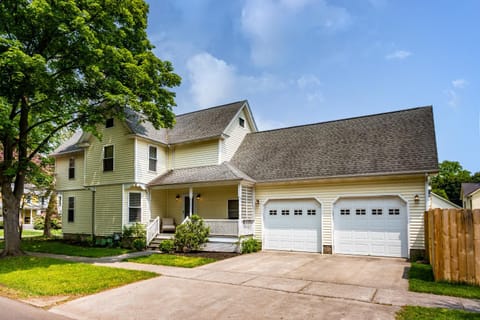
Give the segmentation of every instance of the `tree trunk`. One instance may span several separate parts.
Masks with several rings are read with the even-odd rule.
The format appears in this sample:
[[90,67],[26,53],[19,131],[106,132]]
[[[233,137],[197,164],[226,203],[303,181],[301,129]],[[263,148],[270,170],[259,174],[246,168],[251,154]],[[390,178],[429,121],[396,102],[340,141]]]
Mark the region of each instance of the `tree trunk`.
[[11,256],[18,256],[24,254],[20,247],[21,243],[21,237],[19,219],[19,213],[20,201],[13,194],[10,186],[3,184],[2,187],[3,209],[4,223],[4,231],[5,245],[4,250],[0,253],[0,257]]
[[46,237],[51,237],[51,219],[52,215],[57,214],[57,194],[53,189],[49,194],[49,202],[46,210],[44,224],[44,231],[43,235]]

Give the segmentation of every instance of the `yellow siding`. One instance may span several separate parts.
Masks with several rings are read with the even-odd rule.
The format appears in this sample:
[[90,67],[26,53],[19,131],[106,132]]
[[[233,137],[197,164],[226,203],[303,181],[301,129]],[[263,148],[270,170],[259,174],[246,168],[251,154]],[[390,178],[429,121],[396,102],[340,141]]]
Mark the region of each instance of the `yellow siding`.
[[174,147],[173,164],[174,168],[182,168],[212,165],[218,164],[218,140],[207,141],[207,142],[195,143],[184,145]]
[[480,209],[480,192],[476,192],[478,193],[473,194],[471,198],[472,202],[472,209]]
[[[92,217],[92,192],[87,190],[78,190],[76,191],[67,191],[61,193],[62,197],[62,229],[63,233],[68,234],[91,234],[92,229],[91,225]],[[75,203],[74,222],[68,222],[68,197],[75,197]]]
[[[79,189],[83,188],[84,182],[84,159],[83,152],[79,152],[71,154],[56,157],[55,162],[56,186],[57,190],[66,190]],[[75,179],[68,179],[69,167],[69,162],[70,158],[75,158]]]
[[[92,136],[91,141],[91,145],[87,148],[86,155],[87,166],[86,167],[86,185],[93,185],[112,184],[126,182],[132,182],[134,178],[134,139],[126,136],[130,133],[123,123],[116,121],[114,127],[100,130],[103,136],[102,142]],[[114,145],[114,171],[103,172],[103,147],[109,145]]]
[[[232,121],[232,126],[228,128],[226,133],[229,137],[225,139],[224,145],[225,145],[222,155],[223,158],[222,161],[228,161],[231,159],[243,140],[246,134],[251,132],[252,130],[250,126],[244,111],[243,109],[238,117]],[[245,120],[245,127],[241,127],[239,124],[239,116]]]
[[96,198],[95,231],[96,235],[110,235],[115,232],[122,232],[122,185],[109,185],[107,186],[100,186],[96,187]]
[[[149,183],[153,179],[164,172],[167,167],[167,155],[166,148],[162,146],[139,139],[136,139],[136,163],[135,167],[136,177],[136,182],[143,183]],[[151,146],[157,147],[157,171],[149,171],[149,147]]]
[[[409,221],[410,229],[409,231],[410,249],[424,249],[423,214],[425,210],[425,178],[421,176],[405,178],[400,177],[394,178],[382,178],[374,179],[342,180],[326,182],[299,183],[270,185],[262,184],[257,184],[255,191],[256,197],[260,202],[256,207],[255,232],[255,236],[261,240],[262,234],[262,217],[263,205],[267,199],[296,198],[315,198],[321,203],[322,217],[322,233],[323,245],[332,245],[332,215],[333,203],[338,196],[359,195],[399,195],[408,201]],[[417,193],[421,199],[418,203],[414,203],[413,199]]]

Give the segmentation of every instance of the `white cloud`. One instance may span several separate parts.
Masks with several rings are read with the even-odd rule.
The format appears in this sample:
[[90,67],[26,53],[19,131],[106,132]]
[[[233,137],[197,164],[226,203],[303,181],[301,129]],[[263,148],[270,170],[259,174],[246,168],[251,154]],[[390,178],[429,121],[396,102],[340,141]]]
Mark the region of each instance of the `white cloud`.
[[304,89],[310,87],[320,86],[321,84],[320,80],[314,75],[306,74],[308,75],[303,75],[299,78],[297,80],[297,84],[299,88]]
[[461,97],[459,93],[459,90],[463,89],[469,84],[467,80],[463,79],[456,79],[452,81],[451,82],[452,88],[445,90],[445,94],[447,95],[447,103],[452,107],[456,107],[460,106],[461,102]]
[[300,77],[296,80],[297,85],[300,90],[304,95],[307,102],[312,104],[324,102],[324,97],[323,93],[320,89],[322,84],[318,77],[314,75],[310,74],[305,74]]
[[461,89],[466,88],[464,87],[468,85],[468,81],[467,81],[464,79],[456,79],[452,81],[452,85],[454,88]]
[[386,55],[385,58],[388,60],[402,60],[407,58],[413,54],[409,51],[403,50],[398,50]]
[[257,126],[260,131],[270,130],[280,128],[286,127],[286,124],[282,122],[269,119],[263,117],[259,114],[256,114],[255,119]]
[[217,58],[206,52],[203,52],[190,57],[187,62],[187,70],[189,74],[190,86],[190,92],[194,104],[198,107],[209,107],[220,103],[229,102],[240,99],[244,99],[253,94],[258,93],[270,92],[278,90],[283,90],[288,86],[273,75],[265,74],[258,76],[243,75],[237,72],[235,66],[229,64],[223,60]]
[[329,5],[323,0],[316,1],[308,0],[284,0],[280,1],[268,0],[256,1],[258,0],[247,0],[242,10],[241,21],[242,30],[246,36],[250,41],[251,57],[254,63],[262,66],[274,64],[281,59],[286,50],[290,48],[294,42],[308,34],[309,35],[320,30],[324,32],[335,32],[339,30],[343,30],[351,24],[351,15],[343,8]]

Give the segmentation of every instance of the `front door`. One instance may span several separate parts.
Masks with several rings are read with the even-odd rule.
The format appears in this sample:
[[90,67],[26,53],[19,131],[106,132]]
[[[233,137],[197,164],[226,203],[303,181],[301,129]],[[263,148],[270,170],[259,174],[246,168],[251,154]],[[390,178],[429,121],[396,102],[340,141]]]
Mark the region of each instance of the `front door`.
[[[188,217],[190,214],[190,199],[188,195],[187,195],[185,196],[184,197],[184,207],[183,205],[184,218]],[[192,214],[194,214],[195,204],[195,200],[193,197],[192,202],[192,211],[191,209]]]

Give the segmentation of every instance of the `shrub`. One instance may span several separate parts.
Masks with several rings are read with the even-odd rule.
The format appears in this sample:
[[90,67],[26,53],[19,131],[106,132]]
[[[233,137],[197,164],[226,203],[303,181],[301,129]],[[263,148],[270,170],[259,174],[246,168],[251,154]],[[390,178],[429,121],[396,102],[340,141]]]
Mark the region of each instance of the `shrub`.
[[62,223],[61,219],[57,218],[52,218],[51,221],[51,227],[56,230],[62,229]]
[[175,250],[175,245],[174,240],[167,239],[169,240],[164,240],[160,242],[159,249],[161,251],[165,253],[173,253]]
[[4,227],[4,223],[2,219],[0,222],[0,229],[3,229]]
[[33,226],[35,230],[43,230],[44,228],[44,220],[45,220],[43,216],[35,216],[33,222]]
[[139,250],[143,250],[146,246],[146,229],[144,225],[140,223],[136,223],[130,226],[124,226],[123,230],[121,243],[121,247],[126,248]]
[[209,227],[205,225],[203,219],[197,215],[192,215],[189,220],[182,224],[177,226],[174,238],[175,250],[184,252],[197,251],[208,241],[208,236],[210,231]]
[[137,238],[133,240],[133,247],[138,251],[144,250],[146,247],[146,239],[142,238]]
[[262,247],[261,244],[261,242],[253,238],[249,238],[241,242],[241,253],[243,254],[255,252],[260,251]]

